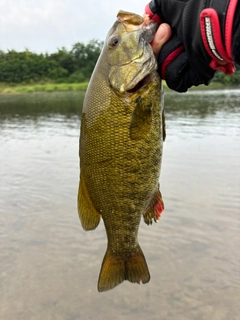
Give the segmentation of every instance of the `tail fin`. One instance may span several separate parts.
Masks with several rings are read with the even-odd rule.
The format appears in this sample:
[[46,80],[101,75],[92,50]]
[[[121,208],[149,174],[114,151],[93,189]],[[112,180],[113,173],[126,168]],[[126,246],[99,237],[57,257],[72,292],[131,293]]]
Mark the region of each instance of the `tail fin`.
[[123,257],[114,255],[108,248],[103,260],[98,282],[98,291],[100,292],[107,291],[122,283],[125,279],[131,282],[140,284],[141,282],[144,284],[150,281],[150,276],[147,264],[145,258],[141,249],[139,245],[138,245],[135,252],[129,257]]

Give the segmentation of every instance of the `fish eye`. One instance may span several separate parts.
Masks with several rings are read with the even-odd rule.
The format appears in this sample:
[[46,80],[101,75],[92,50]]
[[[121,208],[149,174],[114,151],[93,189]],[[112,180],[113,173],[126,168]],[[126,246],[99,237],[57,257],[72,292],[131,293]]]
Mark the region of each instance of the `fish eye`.
[[116,36],[112,37],[109,41],[109,46],[112,47],[112,48],[117,46],[119,42],[119,38]]

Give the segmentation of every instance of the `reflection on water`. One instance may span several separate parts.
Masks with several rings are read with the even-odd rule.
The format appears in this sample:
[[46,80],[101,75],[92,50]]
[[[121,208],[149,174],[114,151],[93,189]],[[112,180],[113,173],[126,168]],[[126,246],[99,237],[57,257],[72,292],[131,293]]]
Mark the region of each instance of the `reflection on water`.
[[138,286],[126,282],[110,292],[99,294],[96,287],[99,270],[106,247],[106,238],[103,223],[93,232],[84,232],[81,228],[75,207],[79,173],[78,156],[79,118],[82,96],[78,93],[17,96],[0,96],[0,174],[0,309],[1,319],[35,320],[50,319],[74,320],[83,319],[196,320],[240,320],[239,302],[240,296],[240,168],[240,122],[239,91],[213,91],[183,94],[166,93],[165,98],[167,125],[167,138],[164,148],[161,183],[166,209],[159,223],[148,227],[142,222],[140,229],[139,240],[149,265],[151,276],[150,284]]

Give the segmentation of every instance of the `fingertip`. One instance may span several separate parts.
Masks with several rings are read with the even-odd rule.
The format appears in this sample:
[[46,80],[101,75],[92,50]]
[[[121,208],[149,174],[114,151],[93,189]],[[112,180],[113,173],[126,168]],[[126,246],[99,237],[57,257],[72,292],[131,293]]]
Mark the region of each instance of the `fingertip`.
[[160,52],[161,48],[165,42],[167,42],[171,36],[172,33],[170,25],[164,23],[160,25],[157,31],[151,44],[152,46],[153,51],[156,56],[158,56],[159,52]]
[[169,39],[172,33],[172,31],[170,25],[166,23],[162,23],[160,26],[161,28],[165,30],[165,36],[168,40]]

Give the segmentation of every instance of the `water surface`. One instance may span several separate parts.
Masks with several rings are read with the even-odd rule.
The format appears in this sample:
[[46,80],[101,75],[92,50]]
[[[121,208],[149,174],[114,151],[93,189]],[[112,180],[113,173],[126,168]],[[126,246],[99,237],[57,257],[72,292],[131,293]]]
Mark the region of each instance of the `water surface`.
[[135,285],[125,282],[111,291],[99,294],[96,287],[99,272],[106,245],[106,239],[103,223],[94,232],[84,232],[80,226],[76,206],[79,173],[78,158],[78,144],[82,95],[78,93],[42,94],[0,96],[0,175],[0,318],[6,320],[45,320],[49,319],[66,320],[90,319],[163,320],[240,320],[240,314],[240,110],[239,101],[240,91],[225,91],[192,92],[187,94],[165,93],[167,127],[167,138],[165,142],[161,178],[161,188],[166,208],[159,223],[147,227],[142,220],[139,235],[139,241],[146,257],[151,275],[151,281],[145,285]]

